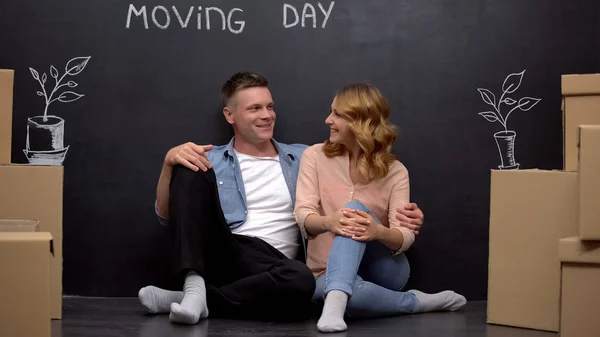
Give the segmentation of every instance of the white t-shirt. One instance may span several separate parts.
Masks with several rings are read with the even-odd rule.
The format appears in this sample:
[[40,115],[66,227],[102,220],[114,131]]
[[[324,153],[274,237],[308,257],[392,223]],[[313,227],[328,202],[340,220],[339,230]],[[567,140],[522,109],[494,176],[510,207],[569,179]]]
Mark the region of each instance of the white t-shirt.
[[236,152],[239,162],[245,190],[248,209],[246,221],[242,226],[232,229],[233,233],[262,239],[280,251],[289,258],[295,258],[299,247],[298,239],[299,231],[293,212],[293,206],[291,197],[283,175],[278,156],[272,157],[256,157]]

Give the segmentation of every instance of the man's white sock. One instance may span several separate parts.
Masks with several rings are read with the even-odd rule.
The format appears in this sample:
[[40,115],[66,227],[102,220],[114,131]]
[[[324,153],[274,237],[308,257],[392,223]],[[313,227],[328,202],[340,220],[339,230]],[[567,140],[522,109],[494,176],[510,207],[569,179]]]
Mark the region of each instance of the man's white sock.
[[148,313],[153,314],[170,313],[171,303],[180,303],[184,297],[184,293],[181,291],[172,291],[166,290],[153,286],[147,286],[140,289],[138,293],[138,297],[141,303],[148,311]]
[[191,271],[186,277],[184,287],[184,295],[181,304],[175,303],[171,303],[169,319],[174,323],[187,324],[196,324],[201,319],[208,317],[208,311],[206,297],[206,291],[204,279],[195,272]]

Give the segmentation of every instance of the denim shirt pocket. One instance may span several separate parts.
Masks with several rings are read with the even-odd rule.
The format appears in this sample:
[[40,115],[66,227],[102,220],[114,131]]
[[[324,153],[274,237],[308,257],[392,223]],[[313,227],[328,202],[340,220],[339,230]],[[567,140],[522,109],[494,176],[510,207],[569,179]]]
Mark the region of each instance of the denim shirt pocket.
[[235,213],[243,212],[243,203],[237,202],[239,198],[241,202],[240,193],[237,184],[234,180],[217,180],[218,191],[222,210],[226,219],[229,223],[233,222],[238,221]]

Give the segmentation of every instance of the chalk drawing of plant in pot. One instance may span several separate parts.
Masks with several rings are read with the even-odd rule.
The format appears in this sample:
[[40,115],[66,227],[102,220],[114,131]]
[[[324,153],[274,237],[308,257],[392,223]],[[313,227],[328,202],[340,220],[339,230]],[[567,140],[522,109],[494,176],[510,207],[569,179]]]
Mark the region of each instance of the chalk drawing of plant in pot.
[[[503,126],[504,130],[496,132],[494,136],[499,153],[501,163],[498,168],[504,170],[519,169],[520,164],[516,162],[514,155],[516,132],[508,129],[507,124],[509,116],[516,110],[527,111],[534,107],[541,99],[530,97],[523,97],[517,100],[506,96],[515,92],[521,84],[526,69],[519,73],[511,73],[506,77],[502,86],[502,94],[497,101],[495,95],[489,89],[477,88],[484,102],[494,108],[490,111],[479,112],[479,115],[483,116],[486,120],[493,123],[498,122]],[[505,114],[501,113],[503,103],[510,110]]]
[[65,120],[57,116],[47,114],[51,104],[56,101],[67,103],[80,99],[83,95],[67,89],[61,93],[58,92],[65,87],[71,88],[75,88],[79,85],[73,81],[64,79],[68,76],[75,76],[82,72],[91,57],[86,57],[77,57],[68,61],[65,67],[65,73],[61,76],[56,68],[52,64],[50,68],[50,75],[54,80],[55,83],[52,91],[46,90],[46,84],[48,77],[45,72],[41,75],[33,68],[29,68],[34,79],[37,80],[41,87],[41,91],[37,91],[37,95],[45,98],[45,105],[44,114],[28,118],[27,128],[26,149],[23,150],[30,164],[43,165],[62,165],[69,147],[64,147],[64,128]]

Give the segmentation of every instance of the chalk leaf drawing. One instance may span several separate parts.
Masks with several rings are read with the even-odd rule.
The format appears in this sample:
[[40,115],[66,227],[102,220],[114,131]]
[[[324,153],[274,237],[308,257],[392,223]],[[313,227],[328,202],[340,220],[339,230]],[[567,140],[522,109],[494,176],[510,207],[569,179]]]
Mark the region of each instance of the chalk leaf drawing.
[[[498,101],[493,92],[484,88],[477,89],[480,94],[483,101],[494,109],[478,113],[489,122],[494,123],[498,122],[503,126],[504,130],[494,133],[494,135],[500,158],[501,163],[497,168],[507,170],[514,169],[518,169],[520,164],[516,162],[514,154],[516,133],[514,130],[509,130],[507,124],[509,116],[516,110],[527,111],[534,107],[542,99],[530,97],[523,97],[517,100],[507,96],[507,94],[513,94],[520,86],[526,69],[521,72],[509,74],[505,79],[502,88],[502,93]],[[502,107],[503,103],[507,107],[502,113]],[[509,109],[507,113],[504,112]]]
[[48,76],[45,71],[41,76],[38,71],[30,67],[30,71],[34,79],[40,84],[41,90],[37,91],[37,95],[45,99],[44,114],[28,118],[27,128],[26,149],[23,150],[30,164],[43,165],[62,165],[69,147],[64,145],[64,125],[65,121],[60,117],[48,114],[49,107],[53,102],[58,101],[64,103],[74,102],[85,95],[69,90],[78,86],[78,84],[72,80],[66,80],[65,76],[73,76],[77,75],[83,71],[91,57],[90,55],[85,57],[76,57],[68,61],[65,67],[65,73],[61,76],[53,64],[50,67],[50,75],[54,80],[54,86],[51,91],[46,89],[46,84],[48,80]]

